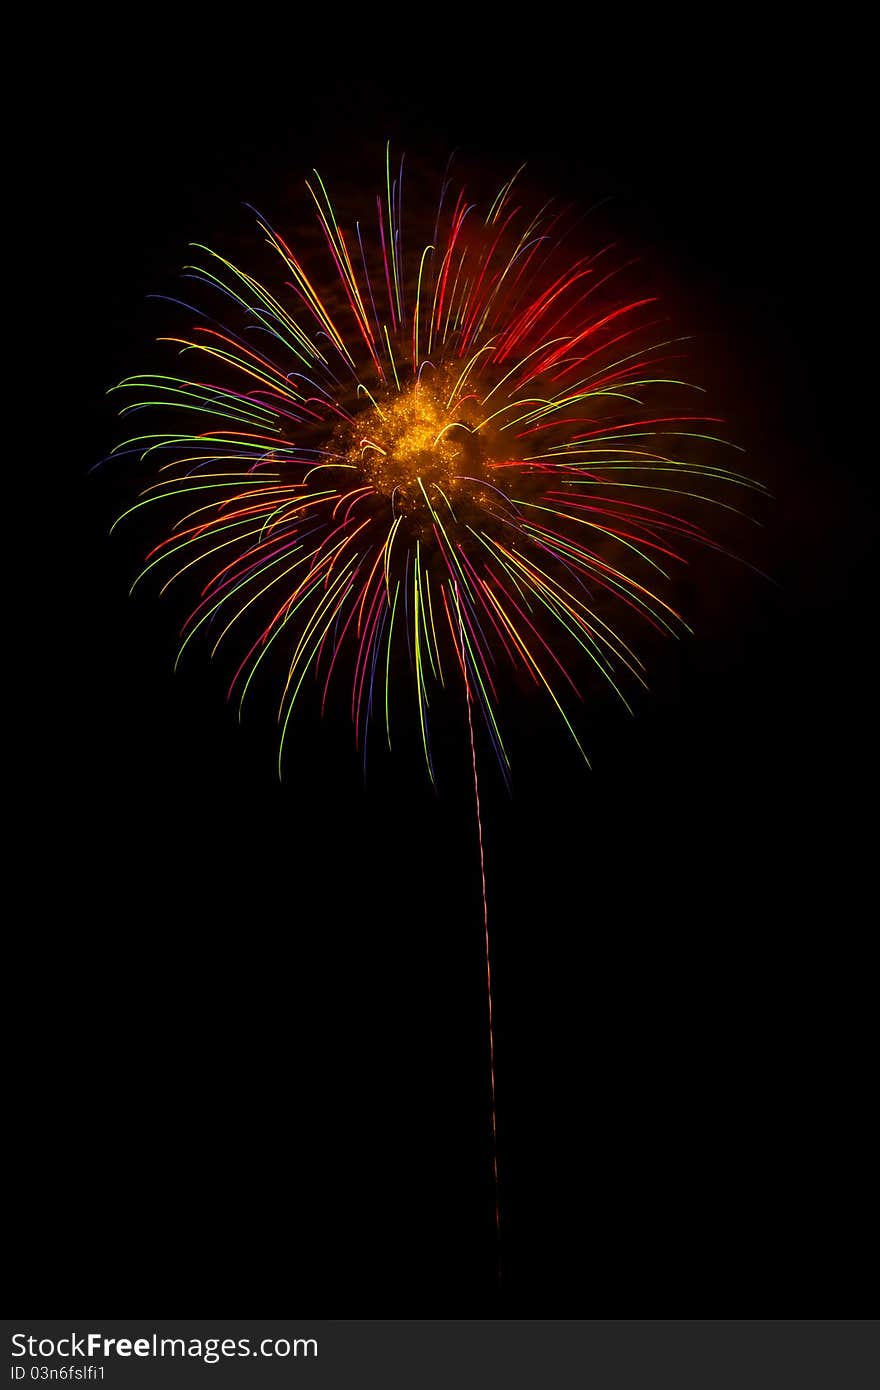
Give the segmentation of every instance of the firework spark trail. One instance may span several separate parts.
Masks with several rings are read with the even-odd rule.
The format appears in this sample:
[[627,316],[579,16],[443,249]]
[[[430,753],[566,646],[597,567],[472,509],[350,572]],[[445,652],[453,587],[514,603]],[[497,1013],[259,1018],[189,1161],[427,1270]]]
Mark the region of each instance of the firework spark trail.
[[583,760],[588,761],[571,705],[601,683],[631,712],[624,683],[646,679],[623,622],[673,636],[691,631],[663,592],[693,548],[723,550],[698,522],[668,507],[741,514],[730,493],[761,487],[720,459],[719,417],[695,407],[695,386],[673,374],[683,340],[669,334],[655,296],[626,293],[624,271],[609,244],[585,256],[568,252],[566,215],[547,203],[535,214],[520,206],[518,172],[501,188],[484,218],[463,189],[453,195],[448,171],[422,240],[402,226],[403,162],[394,178],[388,149],[373,236],[361,219],[342,226],[320,174],[307,184],[323,242],[308,264],[259,213],[256,220],[284,282],[274,289],[204,245],[185,276],[223,306],[215,315],[193,306],[194,328],[160,339],[197,368],[129,376],[114,389],[135,394],[119,413],[159,421],[116,447],[115,457],[138,455],[154,476],[123,517],[175,509],[137,578],[163,573],[162,593],[179,581],[194,580],[197,600],[182,626],[178,662],[195,638],[208,638],[212,655],[239,640],[244,653],[228,686],[239,707],[264,675],[278,683],[279,776],[293,711],[311,672],[325,712],[332,681],[347,672],[356,744],[365,757],[371,718],[383,716],[389,749],[394,701],[408,687],[428,776],[438,784],[431,737],[432,707],[458,666],[464,688],[477,816],[487,982],[496,1235],[500,1230],[492,981],[477,747],[482,724],[508,787],[511,768],[498,710],[516,679],[551,702]]
[[467,673],[463,630],[460,626],[462,668],[465,688],[478,838],[485,956],[489,1053],[491,1125],[495,1224],[497,1248],[497,1274],[500,1283],[501,1275],[501,1221],[497,1123],[497,1106],[495,1072],[495,1050],[490,943],[482,820],[470,684]]

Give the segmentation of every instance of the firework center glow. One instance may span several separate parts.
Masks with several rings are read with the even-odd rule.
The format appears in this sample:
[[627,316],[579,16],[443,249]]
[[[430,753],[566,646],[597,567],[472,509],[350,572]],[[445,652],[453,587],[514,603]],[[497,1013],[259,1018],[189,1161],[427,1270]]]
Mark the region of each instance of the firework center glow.
[[454,511],[456,501],[472,497],[485,473],[484,452],[473,409],[459,402],[452,411],[449,407],[448,390],[421,382],[387,396],[359,414],[348,432],[347,461],[356,465],[376,492],[391,499],[395,514],[417,516],[429,514],[437,506]]

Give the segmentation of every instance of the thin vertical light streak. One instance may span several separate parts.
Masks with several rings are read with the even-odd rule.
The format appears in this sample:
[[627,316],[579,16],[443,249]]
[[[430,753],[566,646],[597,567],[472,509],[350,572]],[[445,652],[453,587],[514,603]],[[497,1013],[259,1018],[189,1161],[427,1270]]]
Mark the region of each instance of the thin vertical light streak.
[[472,701],[468,674],[460,607],[457,602],[463,670],[466,698],[478,835],[486,974],[490,1075],[490,1100],[492,1143],[492,1158],[496,1238],[498,1244],[497,1259],[497,1274],[500,1283],[501,1273],[501,1256],[500,1249],[501,1229],[497,1123],[497,1109],[495,1067],[495,1049],[490,945],[482,820],[472,709]]

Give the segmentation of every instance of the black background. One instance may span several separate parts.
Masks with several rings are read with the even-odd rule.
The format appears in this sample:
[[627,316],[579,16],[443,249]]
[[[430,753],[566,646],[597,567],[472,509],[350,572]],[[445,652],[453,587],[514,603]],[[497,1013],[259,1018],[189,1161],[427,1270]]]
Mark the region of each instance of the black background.
[[[780,1297],[821,1295],[824,1311],[858,1310],[856,1264],[866,1186],[868,914],[859,884],[865,861],[865,632],[853,615],[870,539],[866,457],[842,443],[855,371],[842,306],[848,294],[845,109],[830,93],[840,62],[832,51],[700,32],[612,38],[586,31],[497,40],[436,16],[437,40],[361,50],[362,33],[282,34],[246,13],[210,53],[169,26],[154,40],[73,35],[60,80],[40,83],[51,134],[40,148],[51,238],[40,274],[54,308],[43,344],[54,374],[81,383],[39,453],[51,496],[32,500],[46,572],[32,582],[38,648],[27,749],[25,955],[10,977],[22,1017],[14,1055],[25,1286],[145,1308],[299,1312],[316,1316],[613,1316],[621,1310],[778,1310]],[[683,600],[696,615],[697,637],[652,651],[651,690],[632,721],[603,706],[584,719],[593,772],[581,768],[541,710],[518,719],[512,800],[488,771],[483,791],[496,998],[503,1226],[502,1293],[495,1284],[488,1136],[486,1029],[478,866],[466,744],[450,731],[439,798],[414,757],[375,755],[366,786],[345,720],[300,722],[284,786],[275,779],[273,724],[255,712],[239,728],[203,650],[174,677],[175,612],[149,592],[127,599],[140,554],[108,525],[128,499],[124,466],[87,473],[120,437],[105,388],[146,364],[160,321],[146,294],[175,292],[188,241],[247,235],[246,200],[280,223],[302,211],[302,180],[315,163],[335,187],[353,178],[372,196],[386,137],[428,166],[456,148],[504,177],[525,158],[542,184],[586,206],[603,197],[622,240],[646,255],[698,337],[699,369],[776,498],[744,549],[776,582],[711,562]]]

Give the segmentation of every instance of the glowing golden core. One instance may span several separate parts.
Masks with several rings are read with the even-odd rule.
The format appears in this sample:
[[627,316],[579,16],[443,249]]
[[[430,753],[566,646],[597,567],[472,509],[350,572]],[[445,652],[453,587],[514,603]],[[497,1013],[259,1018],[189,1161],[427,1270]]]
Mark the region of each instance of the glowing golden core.
[[390,498],[396,514],[422,514],[444,504],[453,509],[457,498],[472,494],[475,478],[482,474],[480,442],[473,419],[467,419],[461,408],[451,414],[443,388],[425,381],[381,400],[357,417],[355,435],[345,457],[357,466],[377,492]]

